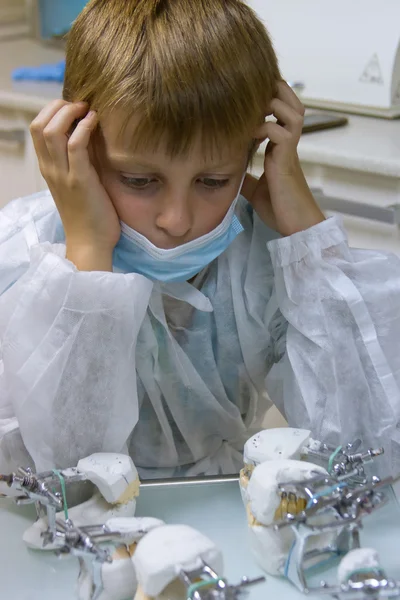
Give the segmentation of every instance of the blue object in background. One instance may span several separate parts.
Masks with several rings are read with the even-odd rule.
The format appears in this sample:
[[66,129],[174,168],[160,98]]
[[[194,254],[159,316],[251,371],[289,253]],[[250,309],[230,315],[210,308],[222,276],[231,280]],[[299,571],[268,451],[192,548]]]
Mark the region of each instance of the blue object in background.
[[[39,0],[38,5],[40,30],[40,34],[43,39],[48,39],[65,35],[69,30],[72,23],[87,3],[87,0]],[[29,66],[15,69],[12,73],[12,79],[16,81],[26,80],[33,81],[50,81],[62,83],[64,79],[65,71],[65,60],[54,64],[45,64],[33,67]]]
[[65,69],[65,60],[52,64],[45,64],[34,67],[22,67],[15,69],[12,73],[12,79],[18,81],[18,80],[43,81],[53,81],[62,83],[64,79]]
[[38,7],[39,11],[40,31],[42,38],[49,39],[55,36],[61,36],[68,32],[72,23],[87,3],[87,0],[39,0]]

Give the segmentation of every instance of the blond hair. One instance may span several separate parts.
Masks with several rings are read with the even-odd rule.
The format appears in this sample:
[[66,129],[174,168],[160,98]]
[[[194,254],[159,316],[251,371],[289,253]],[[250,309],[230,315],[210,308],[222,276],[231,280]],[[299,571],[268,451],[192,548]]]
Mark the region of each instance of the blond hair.
[[102,117],[116,111],[123,116],[125,125],[135,116],[141,117],[134,133],[134,148],[146,146],[156,149],[163,138],[171,155],[186,152],[199,135],[208,147],[249,141],[256,126],[262,122],[280,77],[278,62],[266,29],[253,11],[240,0],[91,0],[73,24],[67,40],[66,72],[63,96],[68,101],[86,101]]

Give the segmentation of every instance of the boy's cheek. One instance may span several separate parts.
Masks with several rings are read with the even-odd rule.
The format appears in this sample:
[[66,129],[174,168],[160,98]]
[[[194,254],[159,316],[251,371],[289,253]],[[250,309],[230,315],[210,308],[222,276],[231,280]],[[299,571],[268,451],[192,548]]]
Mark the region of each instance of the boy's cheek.
[[113,176],[109,173],[102,171],[99,175],[101,182],[112,202],[120,219],[120,220],[124,220],[124,213],[126,213],[127,204],[128,204],[126,200],[124,200],[124,193],[122,183],[118,179],[116,175]]
[[102,179],[102,183],[108,194],[115,208],[120,219],[123,220],[123,215],[127,209],[127,202],[124,198],[125,195],[122,188],[122,184],[117,179],[113,179],[109,177],[103,175]]
[[154,225],[154,216],[151,212],[151,207],[150,203],[144,203],[133,194],[126,190],[118,178],[104,177],[102,182],[112,202],[120,220],[143,235],[149,236]]

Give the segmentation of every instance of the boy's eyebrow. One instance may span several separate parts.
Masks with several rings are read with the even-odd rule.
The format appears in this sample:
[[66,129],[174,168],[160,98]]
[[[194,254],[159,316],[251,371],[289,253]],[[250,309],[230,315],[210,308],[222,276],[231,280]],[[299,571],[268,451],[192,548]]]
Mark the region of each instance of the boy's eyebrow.
[[[154,171],[158,171],[162,170],[159,165],[146,161],[142,159],[137,159],[133,156],[114,154],[116,155],[110,155],[109,158],[110,162],[114,162],[124,166],[129,167],[135,166],[153,170]],[[211,165],[207,165],[201,170],[205,172],[209,170],[219,169],[229,167],[233,167],[233,163],[229,163],[225,162],[220,164]]]
[[141,159],[136,159],[127,155],[109,155],[109,161],[114,162],[128,166],[136,166],[148,168],[155,170],[159,170],[161,166],[148,162],[144,161]]

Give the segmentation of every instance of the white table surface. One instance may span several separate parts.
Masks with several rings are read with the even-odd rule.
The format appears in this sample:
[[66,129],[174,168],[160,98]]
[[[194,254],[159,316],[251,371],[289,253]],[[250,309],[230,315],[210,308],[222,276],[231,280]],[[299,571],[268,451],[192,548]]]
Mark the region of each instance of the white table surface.
[[[346,115],[349,121],[346,126],[303,134],[298,147],[298,153],[302,163],[310,163],[325,166],[335,167],[351,171],[357,171],[387,177],[400,178],[400,119],[392,120],[353,115]],[[262,154],[265,148],[264,143],[258,151]],[[316,111],[310,109],[310,113]]]
[[299,155],[302,161],[337,167],[354,171],[367,172],[373,174],[399,178],[400,174],[400,119],[390,120],[352,115],[348,115],[349,123],[345,126],[334,129],[304,134],[299,143]]
[[[156,487],[142,487],[137,507],[137,515],[159,517],[170,523],[188,524],[200,530],[214,540],[223,552],[226,566],[224,575],[234,584],[244,575],[254,577],[262,574],[249,552],[245,515],[237,483],[230,483]],[[23,532],[30,524],[34,514],[32,507],[16,507],[8,502],[0,508],[0,598],[6,600],[72,600],[76,597],[74,591],[78,570],[77,559],[70,557],[59,559],[50,554],[26,549],[21,538]],[[390,504],[365,521],[365,527],[361,534],[362,546],[372,546],[380,553],[382,565],[390,576],[400,578],[400,509],[394,498]],[[249,600],[261,600],[282,598],[289,600],[300,600],[303,596],[287,582],[279,578],[267,577],[267,582],[252,588],[248,596]],[[335,570],[318,574],[317,582],[323,578],[329,582],[334,583]],[[327,596],[315,595],[316,600]]]

